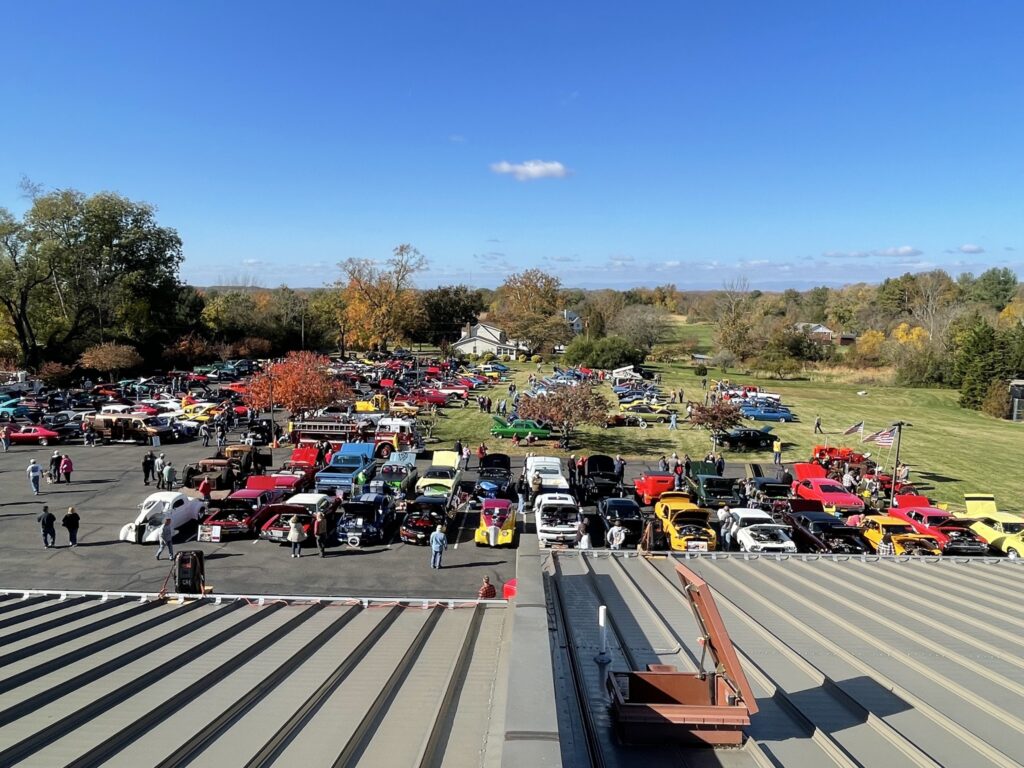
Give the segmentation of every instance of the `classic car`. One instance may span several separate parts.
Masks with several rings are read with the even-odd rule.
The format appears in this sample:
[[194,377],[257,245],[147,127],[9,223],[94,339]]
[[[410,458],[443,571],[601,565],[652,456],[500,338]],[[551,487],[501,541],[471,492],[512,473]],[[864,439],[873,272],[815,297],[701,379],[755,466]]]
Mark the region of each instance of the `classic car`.
[[716,435],[716,439],[719,444],[730,450],[737,451],[743,451],[766,450],[770,448],[774,437],[771,433],[771,427],[766,427],[762,429],[740,428]]
[[405,514],[399,529],[400,540],[408,544],[428,545],[431,533],[439,526],[446,530],[450,522],[447,512],[447,500],[441,496],[420,496],[407,504]]
[[477,546],[487,545],[493,547],[504,545],[512,546],[515,542],[517,529],[516,513],[510,501],[506,499],[493,498],[484,500],[480,512],[479,523],[474,535],[474,540]]
[[386,544],[393,534],[398,521],[390,498],[385,494],[366,493],[343,503],[336,527],[337,540],[353,547]]
[[498,416],[492,416],[494,424],[491,429],[491,434],[499,439],[516,437],[520,439],[531,437],[538,439],[547,439],[552,435],[551,430],[541,426],[533,420],[519,419],[508,422]]
[[206,504],[200,499],[192,498],[177,492],[161,491],[149,495],[138,507],[139,511],[134,521],[123,526],[119,533],[119,540],[138,544],[158,542],[165,519],[170,518],[175,536],[184,525],[200,521],[206,514]]
[[860,529],[845,525],[839,518],[822,510],[819,503],[816,510],[799,508],[787,510],[782,513],[782,521],[791,528],[791,536],[797,545],[799,551],[815,553],[860,554],[866,551]]
[[812,477],[806,479],[794,481],[792,488],[794,496],[798,498],[820,501],[827,511],[832,510],[837,515],[845,517],[852,514],[863,513],[865,505],[863,499],[847,491],[836,481],[826,477]]
[[967,520],[955,518],[948,511],[928,506],[901,506],[890,508],[889,516],[902,520],[910,524],[916,532],[932,537],[938,544],[944,555],[984,555],[988,553],[989,547],[986,541],[971,529],[971,523]]
[[434,451],[431,465],[418,480],[415,487],[415,492],[422,495],[439,496],[450,498],[456,489],[461,479],[460,458],[454,451]]
[[633,480],[635,497],[645,505],[650,505],[664,493],[675,489],[676,475],[670,472],[660,472],[646,471]]
[[574,497],[566,493],[541,493],[535,500],[534,509],[536,513],[538,542],[541,548],[546,548],[554,544],[569,544],[575,541],[580,510]]
[[612,427],[639,427],[644,430],[648,427],[648,423],[643,416],[629,413],[611,413],[606,416],[604,422],[600,425],[606,429]]
[[381,467],[378,476],[383,482],[395,490],[408,494],[412,493],[415,487],[418,476],[416,464],[416,453],[409,451],[398,451],[392,453]]
[[738,519],[738,526],[734,531],[733,536],[740,550],[746,552],[772,552],[795,553],[798,549],[789,534],[789,527],[775,522],[771,515],[760,509],[736,508],[731,510]]
[[60,434],[54,430],[38,426],[25,426],[11,432],[10,439],[12,444],[34,444],[45,446],[60,442]]
[[599,499],[618,494],[621,489],[615,471],[614,460],[610,455],[596,454],[586,457],[583,463],[580,477],[577,481],[582,490],[582,502],[591,503]]
[[256,535],[269,517],[268,510],[270,506],[284,500],[284,491],[277,490],[240,489],[224,499],[213,500],[207,503],[207,517],[202,521],[204,525],[221,526],[221,537]]
[[727,505],[736,506],[740,502],[736,487],[737,480],[721,477],[716,474],[696,474],[688,479],[688,483],[692,500],[699,506],[711,509],[717,509]]
[[1005,553],[1009,558],[1015,559],[1024,555],[1024,517],[1016,514],[998,511],[995,507],[994,497],[989,496],[981,500],[968,498],[967,513],[958,513],[957,517],[969,523],[971,531],[983,539],[992,550]]
[[224,458],[205,458],[197,462],[186,465],[182,474],[182,483],[186,488],[197,489],[204,480],[209,481],[212,491],[233,491],[243,480],[238,463]]
[[0,402],[0,413],[4,413],[11,417],[18,418],[26,417],[32,409],[19,398],[6,399]]
[[559,458],[548,456],[528,456],[525,462],[525,474],[527,481],[532,483],[535,473],[540,475],[542,492],[547,493],[551,492],[570,493],[569,483],[562,473],[562,466]]
[[506,498],[510,499],[515,495],[513,477],[511,469],[511,460],[508,455],[501,453],[490,453],[482,458],[477,481],[474,487],[473,496],[481,500],[499,498]]
[[607,532],[616,523],[626,530],[625,547],[635,547],[639,542],[642,535],[645,521],[641,508],[633,499],[627,498],[607,497],[599,500],[597,504],[597,510]]
[[345,443],[334,453],[328,465],[315,474],[314,483],[316,490],[321,492],[331,490],[338,494],[362,492],[352,490],[357,479],[361,473],[367,481],[375,475],[374,443]]
[[753,492],[747,499],[748,506],[757,506],[769,511],[787,505],[791,494],[791,484],[780,482],[773,477],[763,477],[752,478]]
[[749,404],[740,407],[740,412],[743,417],[753,420],[765,421],[790,422],[795,420],[795,415],[790,411],[784,407],[767,404],[759,405]]
[[672,513],[670,517],[662,522],[662,527],[667,539],[670,549],[677,551],[713,551],[717,549],[717,536],[715,530],[709,524],[710,510],[705,510],[695,507],[691,509],[681,509]]
[[670,521],[675,514],[682,511],[690,511],[699,509],[698,505],[694,503],[692,498],[687,492],[681,491],[669,491],[662,494],[654,504],[654,513],[663,523]]
[[917,533],[907,521],[886,515],[868,515],[862,519],[861,524],[863,537],[872,551],[876,550],[885,533],[891,533],[896,555],[941,555],[942,551],[934,537]]
[[652,422],[665,423],[669,422],[671,417],[675,410],[663,405],[643,402],[620,403],[620,409],[622,412],[642,417],[648,423]]
[[305,542],[312,543],[313,517],[317,511],[324,511],[329,528],[335,524],[340,499],[317,493],[304,493],[292,496],[284,503],[270,505],[267,509],[266,521],[260,530],[259,538],[280,543],[286,543],[292,517],[297,516],[307,537]]

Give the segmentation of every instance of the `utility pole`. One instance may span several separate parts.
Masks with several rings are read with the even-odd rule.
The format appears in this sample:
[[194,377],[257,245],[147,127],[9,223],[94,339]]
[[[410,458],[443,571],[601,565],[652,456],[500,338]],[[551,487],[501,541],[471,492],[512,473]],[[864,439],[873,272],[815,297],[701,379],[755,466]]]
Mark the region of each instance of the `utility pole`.
[[910,422],[898,421],[891,425],[896,429],[895,442],[896,446],[890,498],[890,508],[894,506],[897,483],[897,469],[899,465],[900,450],[901,446],[903,428],[913,426]]

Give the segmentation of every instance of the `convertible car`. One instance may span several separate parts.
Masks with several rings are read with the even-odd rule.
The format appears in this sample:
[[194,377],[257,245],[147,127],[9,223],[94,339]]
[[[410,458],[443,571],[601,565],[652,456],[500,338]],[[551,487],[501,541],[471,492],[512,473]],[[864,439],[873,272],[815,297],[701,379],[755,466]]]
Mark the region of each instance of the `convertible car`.
[[474,535],[474,540],[477,546],[487,545],[493,547],[504,545],[512,546],[515,542],[516,534],[516,514],[509,499],[484,499],[480,515],[479,524]]
[[612,427],[639,427],[643,429],[647,429],[648,423],[643,416],[629,413],[613,413],[607,415],[601,426],[606,429]]
[[942,551],[934,537],[917,533],[913,527],[907,522],[898,518],[886,515],[870,515],[863,518],[862,523],[862,535],[873,552],[876,550],[885,533],[891,533],[896,555],[941,555]]
[[492,419],[494,423],[490,433],[497,438],[509,438],[516,437],[520,439],[531,437],[538,439],[545,439],[551,436],[551,430],[541,426],[536,422],[531,420],[519,419],[508,422],[494,415]]
[[289,530],[291,518],[296,515],[307,536],[306,543],[312,542],[313,524],[313,514],[318,511],[324,511],[329,528],[335,524],[337,511],[341,499],[317,493],[306,493],[293,496],[285,503],[269,505],[267,512],[267,519],[260,531],[259,538],[280,543],[286,543]]
[[170,518],[175,535],[185,525],[199,521],[206,515],[206,504],[200,499],[192,498],[177,492],[160,491],[149,495],[139,506],[139,511],[134,521],[123,526],[119,534],[119,540],[140,544],[158,542],[163,524],[165,519]]

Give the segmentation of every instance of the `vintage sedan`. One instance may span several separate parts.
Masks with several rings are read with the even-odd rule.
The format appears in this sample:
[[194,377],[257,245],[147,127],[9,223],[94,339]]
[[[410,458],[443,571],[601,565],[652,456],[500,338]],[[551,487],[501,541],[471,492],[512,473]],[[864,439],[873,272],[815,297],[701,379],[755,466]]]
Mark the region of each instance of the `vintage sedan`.
[[198,489],[204,480],[208,481],[212,491],[234,491],[241,479],[240,469],[237,462],[222,458],[207,458],[185,466],[183,473],[182,480],[184,486],[191,489]]
[[961,519],[968,523],[972,531],[985,541],[990,549],[1004,553],[1010,558],[1016,559],[1024,555],[1024,518],[1019,515],[1004,512],[992,511],[979,517],[972,517],[970,510]]
[[986,555],[989,550],[987,542],[971,529],[971,523],[967,520],[955,518],[948,511],[928,506],[918,506],[912,507],[903,505],[889,509],[889,515],[909,523],[916,532],[933,537],[945,555]]
[[695,506],[691,509],[682,509],[673,513],[669,520],[663,521],[662,526],[667,538],[671,550],[688,552],[713,551],[717,548],[717,535],[709,523],[710,511],[700,509]]
[[164,520],[170,518],[175,536],[183,526],[202,520],[206,513],[206,504],[200,499],[193,498],[177,492],[161,491],[149,495],[138,507],[139,511],[134,521],[123,526],[119,533],[119,540],[138,544],[147,543],[158,543]]
[[393,534],[398,521],[390,498],[383,494],[366,493],[342,504],[341,511],[335,528],[337,540],[351,547],[386,544]]
[[863,513],[865,505],[863,499],[847,491],[837,481],[824,477],[813,477],[793,482],[793,493],[796,498],[820,501],[827,511],[833,510],[837,515],[845,517],[854,514]]
[[639,427],[644,430],[648,427],[648,423],[642,416],[628,413],[613,413],[607,415],[604,421],[601,425],[605,429],[613,427]]
[[448,528],[450,521],[447,512],[447,500],[441,496],[421,496],[407,504],[404,518],[399,529],[400,541],[411,544],[424,545],[429,544],[429,538],[432,532],[439,526],[444,530]]
[[412,451],[393,451],[379,470],[378,478],[394,490],[409,494],[414,490],[418,475],[416,464],[416,453]]
[[542,426],[533,420],[519,419],[508,422],[495,415],[492,419],[494,424],[491,429],[491,434],[499,439],[516,437],[520,439],[531,437],[538,439],[546,439],[552,436],[551,430]]
[[459,467],[460,457],[453,451],[435,451],[431,465],[418,480],[415,487],[415,492],[421,495],[439,496],[450,498],[454,493],[461,479],[461,471]]
[[667,423],[676,412],[675,410],[664,405],[645,402],[633,402],[620,404],[620,410],[625,413],[641,417],[647,422]]
[[289,532],[291,519],[296,516],[306,535],[305,543],[313,543],[313,516],[318,511],[324,511],[329,528],[335,524],[340,499],[317,493],[302,493],[291,497],[285,503],[273,504],[268,507],[266,521],[260,530],[259,538],[280,543],[287,543],[287,536]]
[[886,532],[892,534],[892,541],[894,545],[896,555],[941,555],[942,551],[934,537],[917,533],[911,525],[904,520],[886,515],[868,515],[863,518],[861,522],[863,537],[872,551],[876,551]]
[[12,444],[34,444],[44,446],[60,442],[61,437],[59,433],[51,429],[39,426],[25,426],[11,433],[10,438]]
[[719,444],[730,450],[737,451],[745,451],[766,450],[770,448],[774,437],[771,433],[771,427],[765,427],[761,429],[743,428],[736,429],[716,435],[716,439]]
[[747,552],[796,553],[798,548],[790,536],[790,528],[775,522],[771,515],[761,509],[737,508],[732,510],[738,519],[738,525],[734,532],[734,537],[741,551]]
[[753,420],[762,421],[791,422],[795,420],[795,415],[785,407],[765,404],[763,405],[751,405],[741,406],[740,411],[743,417]]
[[474,535],[474,540],[477,546],[486,546],[495,547],[504,545],[513,546],[516,540],[517,524],[516,513],[508,499],[484,499],[480,513],[479,523]]
[[817,509],[800,509],[795,501],[794,508],[782,512],[782,521],[791,527],[791,536],[797,545],[799,551],[814,553],[849,554],[862,554],[867,551],[861,536],[861,530],[844,524],[839,518],[822,510],[819,504]]
[[645,472],[633,480],[635,497],[645,505],[650,505],[664,493],[675,489],[676,475],[670,472]]
[[582,490],[582,502],[591,503],[599,499],[618,494],[620,489],[617,475],[615,471],[615,461],[610,455],[596,454],[585,458],[578,483]]
[[269,510],[271,505],[281,502],[284,497],[284,492],[280,490],[241,489],[232,493],[229,497],[208,502],[207,516],[202,524],[221,527],[221,539],[233,536],[255,536],[270,517]]
[[645,522],[641,508],[633,499],[627,498],[608,497],[600,499],[597,504],[597,511],[607,532],[613,525],[618,524],[624,529],[626,534],[624,543],[625,547],[634,547],[638,545],[642,536]]

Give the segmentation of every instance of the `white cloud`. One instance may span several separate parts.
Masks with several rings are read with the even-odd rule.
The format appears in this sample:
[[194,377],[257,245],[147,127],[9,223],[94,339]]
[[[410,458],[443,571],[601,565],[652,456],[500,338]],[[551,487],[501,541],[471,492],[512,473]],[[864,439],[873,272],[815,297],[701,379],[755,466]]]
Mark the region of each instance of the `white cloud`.
[[448,140],[450,143],[461,144],[466,142],[465,136],[458,134],[452,134],[448,136]]
[[573,263],[579,261],[579,255],[553,255],[547,257],[547,261],[554,263]]
[[871,256],[871,252],[863,251],[827,251],[822,254],[823,258],[836,259],[853,259],[866,258]]
[[670,260],[662,263],[662,268],[669,269],[676,268],[681,265],[681,261],[677,260]]
[[873,254],[877,256],[889,257],[912,258],[921,255],[924,251],[905,244],[904,246],[892,247],[874,251]]
[[980,254],[985,252],[985,249],[981,245],[967,243],[960,245],[958,250],[962,253],[967,254]]
[[564,178],[569,175],[569,170],[561,162],[555,161],[529,160],[522,163],[511,163],[504,161],[492,164],[490,168],[493,173],[511,175],[519,181],[527,181],[548,178]]

